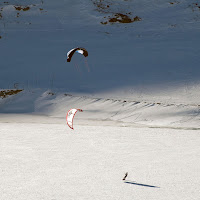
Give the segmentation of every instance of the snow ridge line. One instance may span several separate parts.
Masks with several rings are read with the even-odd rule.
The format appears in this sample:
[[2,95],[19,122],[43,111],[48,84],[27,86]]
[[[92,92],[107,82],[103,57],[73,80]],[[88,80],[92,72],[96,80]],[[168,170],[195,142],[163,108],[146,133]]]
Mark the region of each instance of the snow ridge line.
[[166,107],[167,106],[187,106],[196,107],[200,107],[200,104],[189,104],[179,103],[181,104],[170,103],[168,104],[160,102],[152,102],[144,101],[128,100],[117,99],[111,98],[107,98],[95,97],[85,96],[81,96],[69,94],[64,93],[66,94],[63,95],[71,97],[77,97],[87,99],[93,99],[99,101],[101,100],[106,101],[121,102],[125,104],[128,103],[134,103],[136,104],[143,103],[150,106],[158,105]]

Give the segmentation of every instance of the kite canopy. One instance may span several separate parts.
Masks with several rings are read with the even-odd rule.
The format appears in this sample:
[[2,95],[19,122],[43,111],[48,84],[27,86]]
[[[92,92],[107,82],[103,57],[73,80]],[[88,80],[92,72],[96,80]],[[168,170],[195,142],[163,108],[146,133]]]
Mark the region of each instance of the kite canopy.
[[85,48],[77,47],[78,48],[71,49],[67,54],[67,62],[70,62],[72,57],[73,56],[75,52],[79,53],[85,56],[86,58],[88,55],[88,53],[86,49]]
[[78,109],[72,108],[74,109],[71,109],[67,112],[66,119],[68,125],[71,129],[75,129],[73,127],[73,120],[75,115],[77,111],[83,112],[83,110],[82,109]]

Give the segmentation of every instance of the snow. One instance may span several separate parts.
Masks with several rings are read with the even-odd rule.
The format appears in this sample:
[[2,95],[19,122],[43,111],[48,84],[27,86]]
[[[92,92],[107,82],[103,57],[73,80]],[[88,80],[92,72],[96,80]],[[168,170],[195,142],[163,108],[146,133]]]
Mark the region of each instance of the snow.
[[[199,119],[196,106],[180,105],[158,105],[141,102],[126,102],[119,100],[98,99],[81,96],[66,95],[62,93],[54,95],[38,90],[34,92],[23,92],[5,99],[7,107],[1,105],[0,125],[0,174],[1,178],[0,187],[0,195],[2,200],[27,199],[106,199],[178,199],[199,199],[198,189],[200,185],[199,178],[200,172],[199,167],[200,162],[199,155],[200,149],[199,144],[200,140]],[[74,120],[74,131],[67,126],[65,117],[68,109],[75,106],[83,108],[83,112],[77,113]],[[125,172],[129,172],[126,180],[122,182]],[[31,96],[35,97],[34,104],[30,104]]]
[[[199,199],[198,187],[200,186],[199,179],[200,172],[199,167],[200,162],[199,155],[200,149],[199,144],[200,140],[199,135],[199,131],[189,130],[158,129],[109,126],[84,126],[76,125],[75,131],[71,131],[64,123],[60,124],[54,123],[50,124],[34,123],[9,123],[1,123],[0,146],[1,157],[0,161],[1,171],[0,169],[1,180],[0,184],[2,200],[15,199],[61,199],[134,199]],[[126,182],[122,181],[125,171],[129,173]]]
[[[124,0],[90,0],[62,1],[44,0],[29,1],[10,0],[0,3],[0,90],[12,89],[16,87],[24,90],[16,95],[11,95],[0,99],[0,200],[23,200],[104,199],[108,200],[125,199],[150,199],[171,200],[175,199],[194,200],[199,199],[200,175],[200,136],[200,84],[199,80],[200,72],[200,45],[200,3],[195,0],[170,1]],[[89,54],[86,61],[80,54],[74,54],[71,62],[67,63],[66,52],[78,46],[86,48]],[[73,108],[79,108],[84,111],[76,114],[74,121],[74,131],[66,125],[66,113]],[[122,15],[128,15],[132,19],[137,16],[141,20],[130,23],[110,23],[109,19]],[[129,172],[126,181],[122,180],[126,172]]]
[[[29,91],[23,91],[14,96],[11,96],[0,101],[0,110],[2,117],[0,117],[3,122],[7,122],[9,117],[8,113],[12,114],[13,113],[23,114],[24,112],[27,116],[31,115],[33,116],[32,123],[35,119],[37,122],[37,116],[44,116],[44,120],[49,117],[57,119],[61,119],[65,120],[68,111],[73,108],[78,108],[83,110],[83,113],[77,113],[75,120],[77,124],[87,125],[99,123],[103,121],[102,125],[115,124],[119,126],[136,126],[159,127],[163,127],[185,129],[200,129],[199,120],[200,122],[200,104],[174,103],[171,101],[156,101],[153,99],[149,98],[149,101],[144,101],[142,98],[133,100],[126,97],[120,99],[118,98],[115,99],[102,97],[96,97],[92,95],[82,96],[75,94],[70,94],[58,91],[53,94],[50,90],[46,91],[42,89],[36,89]],[[19,116],[15,118],[19,122],[23,122]],[[23,119],[26,120],[30,121],[30,119]]]
[[[171,4],[165,1],[152,1],[151,4],[145,0],[141,1],[129,1],[127,2],[120,0],[116,2],[111,0],[105,1],[113,4],[110,7],[110,13],[106,14],[96,11],[96,6],[90,1],[81,1],[79,0],[72,2],[68,0],[56,2],[52,0],[48,0],[41,4],[41,1],[30,1],[29,4],[37,4],[28,11],[20,11],[20,17],[7,16],[7,5],[2,5],[3,9],[1,23],[2,27],[0,52],[2,65],[1,67],[0,80],[1,88],[11,88],[17,81],[23,88],[63,88],[64,91],[83,93],[97,94],[106,92],[114,96],[126,90],[125,94],[133,98],[143,95],[152,96],[161,99],[164,91],[172,98],[182,102],[182,96],[199,96],[199,77],[200,73],[199,66],[200,59],[199,54],[200,49],[199,44],[200,13],[194,4],[196,1],[189,2],[185,0],[178,3]],[[100,22],[111,13],[119,12],[123,13],[131,11],[133,17],[137,15],[143,19],[141,21],[128,24],[124,24],[102,25]],[[85,47],[89,52],[88,63],[92,72],[88,73],[83,60],[78,53],[70,63],[66,63],[66,53],[71,49],[78,46]],[[74,65],[78,63],[82,73],[77,72]],[[12,5],[17,2],[11,1]]]

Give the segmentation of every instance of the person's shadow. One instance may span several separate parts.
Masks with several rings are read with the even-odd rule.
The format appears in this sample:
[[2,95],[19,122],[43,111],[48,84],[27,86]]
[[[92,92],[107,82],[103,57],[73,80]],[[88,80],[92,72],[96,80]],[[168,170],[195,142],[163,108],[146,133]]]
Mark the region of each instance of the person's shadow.
[[123,183],[136,185],[140,186],[149,187],[155,188],[159,188],[161,187],[150,185],[138,183],[131,181],[126,181]]

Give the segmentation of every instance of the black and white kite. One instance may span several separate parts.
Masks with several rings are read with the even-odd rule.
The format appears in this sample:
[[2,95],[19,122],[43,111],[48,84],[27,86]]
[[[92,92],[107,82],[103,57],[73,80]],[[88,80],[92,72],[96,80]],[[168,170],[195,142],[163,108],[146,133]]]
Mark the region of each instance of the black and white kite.
[[86,58],[88,55],[88,53],[86,49],[85,48],[77,47],[78,48],[71,49],[67,54],[67,62],[70,62],[72,57],[73,56],[75,52],[79,53],[85,56]]

